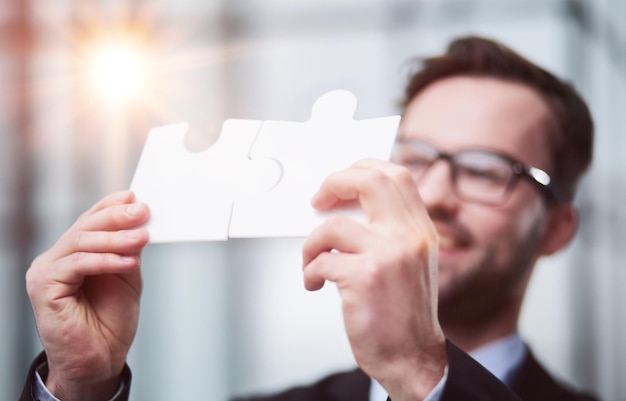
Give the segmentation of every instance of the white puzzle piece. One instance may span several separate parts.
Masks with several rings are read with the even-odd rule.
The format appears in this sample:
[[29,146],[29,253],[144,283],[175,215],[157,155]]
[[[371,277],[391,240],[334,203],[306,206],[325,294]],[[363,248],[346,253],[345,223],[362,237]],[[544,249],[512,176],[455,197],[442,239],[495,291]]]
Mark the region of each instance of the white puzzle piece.
[[[251,160],[271,158],[281,165],[282,176],[278,184],[270,191],[237,199],[234,206],[229,237],[305,237],[327,217],[329,213],[320,213],[311,207],[310,200],[330,174],[348,167],[358,160],[366,158],[389,159],[401,117],[395,116],[363,120],[353,120],[358,104],[353,94],[342,89],[325,94],[314,103],[310,121],[302,122],[264,121],[250,153]],[[343,213],[349,213],[354,217],[364,217],[344,209]]]
[[218,141],[207,150],[195,153],[187,150],[184,143],[188,125],[178,124],[153,128],[149,134],[131,184],[138,201],[145,202],[151,208],[151,218],[147,225],[152,243],[167,242],[224,240],[230,237],[281,237],[306,236],[328,216],[317,212],[310,206],[310,200],[329,173],[343,169],[363,158],[389,159],[400,120],[399,116],[354,121],[357,100],[349,91],[337,90],[328,93],[319,98],[313,107],[311,120],[304,122],[286,122],[231,119],[225,121]]
[[271,161],[253,162],[247,157],[262,121],[230,119],[224,122],[220,136],[213,146],[201,152],[189,152],[185,146],[185,138],[188,128],[187,124],[177,124],[154,128],[150,132],[147,139],[130,187],[135,193],[138,201],[147,203],[151,210],[151,217],[147,224],[151,243],[168,242],[224,240],[228,238],[230,219],[234,199],[247,191],[268,190],[279,180],[280,171]]

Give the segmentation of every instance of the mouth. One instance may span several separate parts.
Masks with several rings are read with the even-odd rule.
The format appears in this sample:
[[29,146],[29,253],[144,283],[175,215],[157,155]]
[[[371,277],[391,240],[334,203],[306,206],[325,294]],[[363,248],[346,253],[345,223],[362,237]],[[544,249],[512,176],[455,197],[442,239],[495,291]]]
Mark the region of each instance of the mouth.
[[439,226],[437,229],[439,237],[439,247],[440,251],[458,251],[469,246],[469,241],[468,237],[461,232],[453,231],[449,229],[445,229]]

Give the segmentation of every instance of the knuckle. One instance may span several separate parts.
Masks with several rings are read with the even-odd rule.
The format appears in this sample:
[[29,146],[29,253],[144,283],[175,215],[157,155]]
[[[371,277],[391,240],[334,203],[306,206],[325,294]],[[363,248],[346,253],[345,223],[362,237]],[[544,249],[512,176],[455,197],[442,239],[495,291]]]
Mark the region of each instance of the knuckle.
[[34,259],[31,265],[27,270],[25,274],[26,288],[29,295],[36,293],[38,289],[41,285],[41,276],[40,267],[43,263],[43,254]]
[[376,255],[372,253],[368,253],[362,255],[360,263],[361,263],[361,269],[362,273],[361,278],[363,284],[366,288],[370,289],[378,285],[383,282],[383,278],[385,271],[380,261]]
[[97,263],[104,266],[107,265],[109,265],[112,261],[111,255],[108,253],[100,253],[98,254],[97,255]]
[[65,234],[65,241],[67,241],[71,250],[81,250],[84,243],[85,232],[82,230],[73,230]]
[[67,256],[67,260],[73,265],[80,265],[85,258],[85,254],[82,252],[74,252]]
[[377,169],[372,169],[368,170],[368,182],[371,182],[373,186],[383,185],[384,184],[389,181],[389,178],[387,174],[381,170]]
[[113,226],[118,228],[125,227],[129,222],[133,218],[130,218],[126,211],[128,207],[127,205],[117,205],[117,206],[109,208],[103,211],[103,213],[108,213],[108,217],[113,224]]
[[27,271],[25,275],[26,287],[27,292],[30,298],[31,296],[31,299],[34,294],[38,293],[38,288],[40,287],[39,282],[39,277],[33,269],[32,267],[27,270]]
[[404,186],[412,187],[416,184],[415,183],[412,173],[405,167],[401,166],[396,166],[395,170],[394,168],[396,180],[399,183]]
[[67,256],[66,263],[71,266],[73,270],[80,271],[86,268],[90,268],[98,266],[102,266],[106,265],[110,263],[110,258],[109,254],[105,253],[95,253],[78,251],[71,254]]

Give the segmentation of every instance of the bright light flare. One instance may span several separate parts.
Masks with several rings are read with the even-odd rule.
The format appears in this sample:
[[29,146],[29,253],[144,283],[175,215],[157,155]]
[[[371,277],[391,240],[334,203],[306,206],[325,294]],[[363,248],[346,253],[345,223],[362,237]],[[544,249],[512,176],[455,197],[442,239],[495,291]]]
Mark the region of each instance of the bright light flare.
[[117,99],[126,99],[136,94],[141,87],[144,79],[144,66],[140,57],[137,52],[130,48],[124,47],[113,47],[101,50],[96,56],[94,62],[94,77],[96,85],[102,93],[109,97]]

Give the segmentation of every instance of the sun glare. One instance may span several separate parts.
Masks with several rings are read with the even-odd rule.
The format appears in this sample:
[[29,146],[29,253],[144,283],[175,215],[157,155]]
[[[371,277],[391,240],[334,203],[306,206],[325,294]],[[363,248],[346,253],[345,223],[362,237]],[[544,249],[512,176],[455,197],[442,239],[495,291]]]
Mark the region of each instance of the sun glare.
[[97,86],[103,94],[109,97],[120,99],[126,99],[137,93],[142,85],[144,77],[144,67],[140,56],[130,48],[121,46],[101,50],[96,55],[94,62],[94,67],[93,75]]
[[71,63],[67,74],[53,75],[37,88],[38,96],[67,96],[72,107],[71,123],[83,118],[91,120],[102,112],[107,119],[111,111],[132,114],[133,121],[164,121],[179,120],[180,109],[170,103],[180,90],[178,78],[190,72],[202,71],[210,75],[214,67],[246,55],[253,44],[224,45],[220,43],[203,46],[188,46],[193,37],[205,29],[205,19],[177,21],[163,15],[162,2],[156,1],[127,2],[119,0],[111,1],[121,7],[109,9],[108,2],[95,2],[87,0],[77,0],[70,21],[60,20],[46,28],[51,36],[51,43],[59,43],[59,55]]

